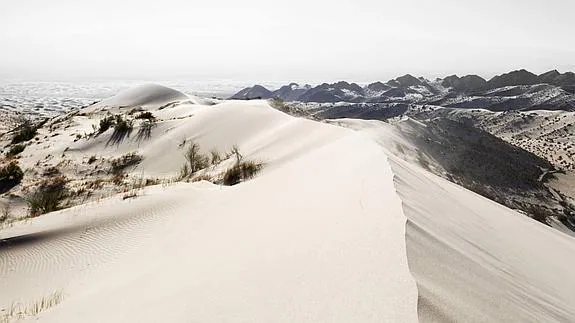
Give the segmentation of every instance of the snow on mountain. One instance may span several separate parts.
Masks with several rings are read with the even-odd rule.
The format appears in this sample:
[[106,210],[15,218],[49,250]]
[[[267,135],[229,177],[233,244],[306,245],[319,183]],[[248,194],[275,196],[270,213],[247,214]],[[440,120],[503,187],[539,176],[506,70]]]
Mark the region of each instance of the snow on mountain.
[[422,78],[417,78],[409,74],[391,80],[386,83],[376,82],[361,86],[343,81],[331,84],[324,83],[314,87],[308,86],[301,87],[294,83],[282,87],[274,91],[269,91],[258,86],[244,89],[231,97],[235,99],[266,98],[275,97],[287,101],[313,102],[324,103],[346,102],[351,103],[402,103],[438,105],[461,108],[479,108],[497,111],[546,109],[563,110],[569,111],[575,109],[575,74],[552,71],[538,76],[525,70],[519,70],[494,77],[488,81],[476,75],[468,75],[461,77],[454,75],[432,81]]

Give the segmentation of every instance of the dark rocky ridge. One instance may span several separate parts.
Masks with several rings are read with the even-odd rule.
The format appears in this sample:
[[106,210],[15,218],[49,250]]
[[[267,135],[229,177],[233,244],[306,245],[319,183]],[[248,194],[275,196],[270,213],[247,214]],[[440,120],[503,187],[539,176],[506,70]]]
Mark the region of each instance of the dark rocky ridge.
[[441,105],[446,107],[469,108],[480,108],[495,111],[544,109],[555,110],[575,111],[575,73],[569,72],[562,74],[555,70],[544,73],[538,76],[526,70],[520,70],[496,76],[488,81],[476,75],[468,75],[461,77],[454,75],[432,81],[421,78],[417,78],[408,74],[389,81],[385,83],[375,82],[363,87],[355,83],[350,83],[343,81],[330,84],[326,83],[313,87],[308,85],[300,86],[294,83],[284,86],[277,90],[271,91],[259,85],[244,89],[230,98],[233,99],[262,99],[277,98],[288,101],[327,103],[343,102],[354,103],[419,104]]

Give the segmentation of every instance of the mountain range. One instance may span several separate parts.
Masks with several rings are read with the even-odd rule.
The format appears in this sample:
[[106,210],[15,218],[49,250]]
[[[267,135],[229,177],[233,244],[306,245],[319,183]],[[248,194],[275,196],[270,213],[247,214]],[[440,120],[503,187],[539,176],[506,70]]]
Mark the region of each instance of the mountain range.
[[453,75],[433,80],[429,80],[422,77],[415,77],[409,74],[390,80],[384,83],[379,81],[364,86],[344,81],[329,84],[325,83],[315,86],[292,83],[274,91],[259,85],[246,88],[233,95],[230,99],[264,99],[277,98],[286,101],[292,101],[326,103],[344,102],[353,103],[401,103],[424,104],[458,108],[480,108],[496,111],[519,110],[534,110],[538,109],[575,111],[575,73],[571,72],[561,73],[555,70],[538,75],[522,69],[497,76],[487,80],[477,75],[471,75],[461,76]]

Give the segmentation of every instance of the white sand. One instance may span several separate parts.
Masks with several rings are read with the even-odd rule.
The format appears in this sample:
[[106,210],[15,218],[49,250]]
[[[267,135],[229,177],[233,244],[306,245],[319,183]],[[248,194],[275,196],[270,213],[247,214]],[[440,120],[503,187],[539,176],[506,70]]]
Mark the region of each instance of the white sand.
[[[145,159],[134,172],[169,177],[177,173],[184,160],[180,146],[183,141],[196,140],[205,149],[217,148],[222,151],[238,143],[246,158],[265,161],[265,169],[254,179],[233,187],[221,187],[205,182],[148,187],[144,195],[124,201],[119,196],[43,216],[0,231],[0,263],[0,309],[16,302],[31,304],[54,292],[62,292],[63,302],[26,319],[47,322],[410,322],[415,321],[500,322],[537,322],[572,321],[575,317],[575,284],[574,265],[575,239],[435,176],[415,165],[419,156],[409,140],[410,124],[399,128],[377,121],[343,120],[336,122],[351,129],[290,117],[269,107],[265,101],[227,102],[212,106],[187,102],[157,111],[158,105],[174,99],[160,89],[155,96],[139,102],[140,92],[122,98],[122,104],[132,101],[155,111],[160,119],[149,140],[138,142],[131,138],[116,146],[106,145],[109,131],[94,139],[63,143],[69,145],[68,158],[80,160],[89,155],[117,156],[137,149]],[[94,122],[89,116],[74,119],[75,125],[64,131],[63,137]],[[21,162],[32,164],[41,150],[30,146]]]
[[[116,198],[47,215],[5,230],[0,235],[2,239],[16,238],[3,244],[0,254],[0,291],[0,305],[7,306],[14,301],[30,303],[55,291],[63,291],[62,303],[39,314],[39,320],[50,322],[179,322],[403,322],[416,321],[417,289],[408,269],[405,246],[405,219],[393,183],[393,175],[386,156],[372,140],[350,130],[291,117],[272,109],[263,102],[230,102],[200,110],[191,118],[171,124],[172,130],[156,136],[142,147],[146,160],[143,166],[152,173],[177,171],[183,159],[177,145],[181,137],[196,139],[205,147],[239,144],[246,157],[264,160],[267,166],[258,178],[234,187],[220,187],[202,183],[149,188],[145,195],[132,200]],[[103,149],[96,144],[89,149]]]
[[402,200],[404,213],[408,220],[406,239],[410,269],[418,283],[419,298],[418,309],[420,322],[566,322],[575,320],[575,300],[572,296],[575,289],[574,260],[572,256],[575,252],[575,240],[571,237],[432,174],[417,166],[417,148],[409,141],[409,133],[418,128],[412,126],[415,120],[407,119],[394,125],[378,121],[340,120],[334,122],[367,134],[383,146],[390,156],[396,188]]

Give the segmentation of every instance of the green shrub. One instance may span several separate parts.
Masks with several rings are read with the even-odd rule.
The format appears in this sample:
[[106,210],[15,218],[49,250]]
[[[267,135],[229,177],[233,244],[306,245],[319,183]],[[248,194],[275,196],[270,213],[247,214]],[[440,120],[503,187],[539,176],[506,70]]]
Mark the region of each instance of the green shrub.
[[59,210],[61,209],[61,203],[67,195],[67,179],[62,176],[55,177],[45,180],[40,184],[36,190],[27,200],[29,208],[29,216],[34,217],[47,213]]
[[22,144],[18,144],[11,146],[11,147],[7,153],[6,152],[6,157],[13,157],[19,154],[25,150],[26,146]]
[[223,182],[224,185],[235,185],[245,180],[253,178],[262,168],[263,164],[250,161],[241,161],[230,168],[224,173]]
[[0,193],[4,193],[8,191],[15,186],[21,183],[24,176],[23,172],[17,163],[13,161],[6,165],[0,168]]

